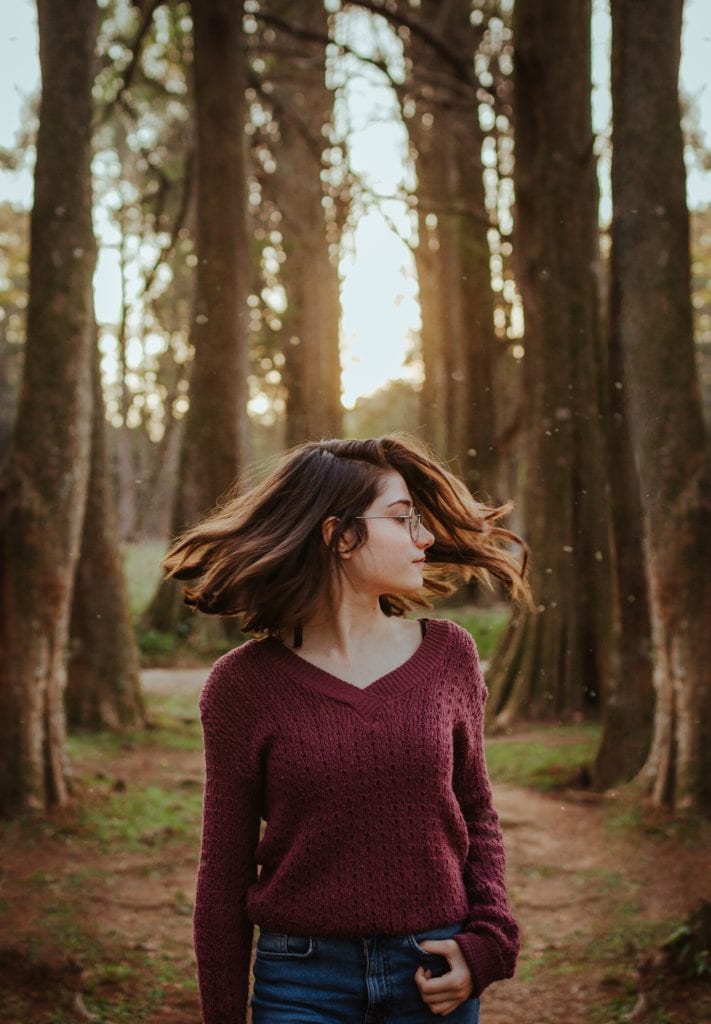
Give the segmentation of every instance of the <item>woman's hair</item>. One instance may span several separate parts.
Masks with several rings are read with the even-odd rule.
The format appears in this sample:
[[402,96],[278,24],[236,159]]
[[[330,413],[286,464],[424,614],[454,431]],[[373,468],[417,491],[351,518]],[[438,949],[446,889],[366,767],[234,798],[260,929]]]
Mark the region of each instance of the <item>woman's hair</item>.
[[[424,583],[418,594],[382,594],[381,606],[387,615],[401,615],[412,607],[430,607],[429,597],[452,593],[459,583],[476,578],[491,586],[491,576],[497,578],[513,600],[530,600],[525,574],[529,549],[518,536],[496,524],[513,506],[489,507],[474,499],[464,484],[438,461],[422,442],[405,435],[393,434],[374,439],[309,441],[290,450],[268,478],[243,494],[238,492],[175,541],[162,563],[167,577],[193,581],[184,590],[185,603],[205,613],[236,617],[245,631],[275,633],[307,622],[328,585],[333,567],[340,571],[339,542],[347,530],[354,539],[352,550],[367,540],[367,522],[358,519],[381,492],[385,472],[400,472],[435,541],[427,550]],[[337,519],[328,544],[323,540],[322,525],[329,516]],[[512,542],[521,546],[520,560],[508,550]]]

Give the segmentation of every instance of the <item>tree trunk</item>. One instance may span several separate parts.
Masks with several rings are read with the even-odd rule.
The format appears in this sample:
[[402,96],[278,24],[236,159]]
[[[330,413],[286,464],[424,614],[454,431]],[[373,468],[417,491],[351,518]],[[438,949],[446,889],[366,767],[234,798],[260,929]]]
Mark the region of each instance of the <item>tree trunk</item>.
[[70,727],[107,728],[139,727],[144,724],[145,714],[139,679],[139,656],[130,615],[120,551],[114,492],[109,464],[98,346],[94,345],[93,357],[93,387],[94,403],[90,478],[79,561],[76,572],[70,628],[66,697],[67,720]]
[[682,0],[618,0],[613,5],[612,87],[614,118],[612,178],[614,208],[612,234],[617,293],[616,316],[624,361],[633,443],[640,479],[644,513],[655,654],[656,709],[652,747],[642,777],[655,803],[711,811],[711,628],[711,452],[703,420],[694,351],[690,294],[689,235],[678,89]]
[[524,307],[527,410],[525,501],[528,542],[532,550],[531,583],[539,611],[520,611],[512,620],[489,670],[489,715],[500,728],[517,718],[569,718],[595,707],[608,680],[611,633],[611,551],[602,418],[604,373],[598,311],[598,272],[597,189],[590,107],[590,0],[551,5],[541,0],[517,0],[514,16],[515,162],[516,213],[515,258]]
[[[329,256],[320,196],[309,195],[305,187],[299,200],[303,207],[313,204],[312,213],[320,219],[310,218],[310,226],[293,235],[294,243],[287,246],[287,261],[282,270],[289,305],[285,319],[288,342],[284,350],[285,362],[282,375],[287,390],[285,443],[287,447],[308,440],[340,436],[342,432],[342,418],[339,343],[340,300],[337,268]],[[319,184],[317,168],[312,164],[309,169]]]
[[[198,258],[194,317],[190,334],[194,355],[190,378],[190,406],[185,419],[179,474],[172,519],[172,530],[175,535],[194,522],[231,489],[245,463],[247,447],[246,381],[247,373],[246,291],[249,271],[244,157],[245,83],[245,54],[242,36],[243,4],[220,0],[201,0],[193,3],[195,113],[197,129],[196,253]],[[161,585],[146,616],[153,628],[173,631],[185,617],[179,587],[173,583]]]
[[129,306],[127,296],[127,273],[128,265],[127,246],[128,238],[126,209],[122,206],[118,219],[121,237],[119,252],[121,314],[117,334],[117,343],[119,362],[119,411],[122,423],[116,428],[116,468],[118,480],[117,504],[119,533],[122,540],[133,540],[135,535],[137,512],[137,498],[135,480],[136,475],[131,434],[127,423],[131,400],[128,385],[129,371],[127,357]]
[[[263,182],[266,192],[272,193],[281,213],[286,260],[280,271],[289,304],[284,319],[284,366],[281,374],[286,391],[286,417],[285,442],[287,447],[311,439],[342,435],[341,375],[339,341],[340,315],[340,290],[337,262],[337,227],[327,221],[323,203],[324,189],[321,177],[327,140],[323,132],[332,122],[333,93],[325,85],[325,45],[299,40],[299,56],[271,60],[264,80],[274,76],[268,95],[279,128],[278,139],[269,142],[276,161],[276,171]],[[298,29],[326,38],[328,34],[327,15],[321,0],[299,4]],[[295,6],[290,3],[270,3],[269,13],[287,19]],[[289,45],[289,33],[279,29],[270,29],[276,50]]]
[[651,622],[645,566],[644,531],[639,482],[632,449],[623,364],[619,332],[619,290],[617,286],[616,253],[611,254],[611,276],[607,383],[609,398],[608,421],[608,456],[615,557],[614,631],[611,649],[612,667],[602,709],[603,730],[591,771],[591,781],[594,788],[601,789],[632,779],[643,765],[649,751],[654,713],[654,697]]
[[[496,345],[488,237],[489,219],[485,204],[481,155],[483,135],[478,119],[475,83],[462,81],[445,54],[414,32],[410,44],[413,72],[409,88],[415,92],[416,108],[408,127],[416,152],[419,244],[415,254],[420,291],[425,379],[422,391],[422,416],[427,438],[456,468],[471,489],[492,496],[496,493],[496,461],[493,372]],[[470,62],[477,45],[477,31],[469,21],[470,5],[462,0],[450,0],[444,4],[421,4],[420,19],[430,32],[444,40],[463,66]]]
[[91,103],[97,11],[95,0],[38,0],[42,84],[31,230],[30,276],[25,367],[17,419],[2,485],[2,524],[0,530],[0,629],[3,635],[0,680],[0,814],[67,802],[69,778],[65,752],[64,656],[75,566],[78,558],[88,476],[91,430],[91,347],[93,343],[92,275],[96,256],[91,217]]

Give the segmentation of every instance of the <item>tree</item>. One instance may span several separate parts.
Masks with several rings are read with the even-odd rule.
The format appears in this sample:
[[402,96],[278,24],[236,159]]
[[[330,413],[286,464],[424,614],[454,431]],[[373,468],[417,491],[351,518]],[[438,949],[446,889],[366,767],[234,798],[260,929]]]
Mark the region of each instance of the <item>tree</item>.
[[281,374],[285,389],[285,445],[342,434],[339,338],[340,313],[337,259],[338,226],[326,217],[324,177],[329,167],[325,158],[331,128],[333,95],[325,83],[325,51],[328,38],[327,15],[321,0],[299,4],[298,25],[284,20],[293,4],[274,0],[259,15],[267,26],[269,41],[262,41],[267,67],[260,80],[260,99],[270,110],[271,133],[268,145],[276,166],[272,173],[261,175],[263,193],[274,201],[281,214],[280,231],[285,258],[279,274],[286,293],[287,307],[283,314],[284,362]]
[[515,181],[516,194],[514,252],[525,317],[525,388],[527,397],[525,492],[526,538],[532,550],[531,584],[539,611],[522,610],[512,618],[489,670],[489,714],[499,727],[518,717],[569,717],[595,706],[608,677],[611,616],[611,560],[603,426],[604,370],[598,311],[598,243],[596,174],[590,107],[590,1],[582,0],[552,5],[540,0],[517,0],[514,11]]
[[233,484],[243,464],[247,448],[246,407],[245,289],[248,276],[248,248],[245,215],[244,118],[245,58],[242,36],[242,4],[221,0],[203,0],[193,3],[195,113],[197,132],[197,258],[195,306],[191,340],[195,352],[190,374],[190,405],[185,427],[174,528],[182,529],[210,507]]
[[89,467],[92,398],[90,357],[93,338],[92,276],[96,257],[91,217],[91,96],[97,8],[93,0],[38,0],[42,90],[30,238],[29,296],[23,384],[8,460],[1,482],[0,555],[0,624],[3,657],[0,661],[0,811],[7,813],[22,808],[66,803],[69,793],[63,700],[65,673],[64,656],[75,566],[78,558]]
[[445,4],[423,3],[408,35],[411,73],[406,87],[414,98],[414,110],[407,124],[415,152],[419,244],[415,252],[422,314],[422,352],[426,375],[421,395],[425,434],[448,459],[453,459],[467,485],[474,491],[496,492],[496,453],[493,367],[497,355],[488,234],[490,224],[485,202],[482,159],[483,132],[478,117],[477,83],[472,58],[481,40],[482,28],[471,23],[469,0],[448,0]]
[[678,89],[683,0],[617,0],[612,4],[613,192],[612,235],[616,325],[623,353],[633,444],[641,482],[654,639],[656,702],[653,743],[641,776],[655,803],[711,811],[711,688],[708,684],[711,656],[711,450],[703,419],[694,349],[690,295],[689,232]]
[[[247,448],[246,389],[246,290],[249,277],[247,232],[245,214],[245,175],[244,142],[246,67],[242,30],[243,4],[220,0],[201,0],[193,3],[195,113],[197,134],[196,252],[197,258],[195,306],[190,336],[194,354],[190,375],[189,409],[186,415],[172,525],[176,535],[213,506],[233,485],[243,467]],[[157,629],[174,630],[181,615],[182,604],[177,586],[161,586],[146,616]]]
[[92,370],[94,403],[89,487],[81,543],[81,551],[76,571],[70,627],[66,696],[67,721],[70,727],[105,728],[139,727],[144,724],[145,714],[139,679],[139,655],[130,614],[119,547],[116,506],[108,455],[106,428],[98,348],[95,343],[92,355]]
[[611,272],[607,386],[608,400],[608,466],[614,555],[613,564],[614,580],[612,614],[611,662],[602,708],[602,734],[591,769],[591,781],[594,788],[603,789],[632,779],[643,765],[649,752],[654,714],[654,699],[650,607],[645,567],[644,530],[639,479],[632,449],[619,325],[615,257],[612,253]]
[[103,8],[97,46],[100,69],[95,85],[96,115],[94,174],[95,212],[105,256],[109,247],[115,248],[119,269],[117,321],[100,324],[100,343],[108,368],[104,381],[112,453],[118,485],[119,532],[122,539],[168,535],[182,412],[186,404],[189,323],[191,319],[194,276],[193,130],[191,78],[192,34],[188,4],[182,0],[169,5],[154,0],[138,6],[121,0]]

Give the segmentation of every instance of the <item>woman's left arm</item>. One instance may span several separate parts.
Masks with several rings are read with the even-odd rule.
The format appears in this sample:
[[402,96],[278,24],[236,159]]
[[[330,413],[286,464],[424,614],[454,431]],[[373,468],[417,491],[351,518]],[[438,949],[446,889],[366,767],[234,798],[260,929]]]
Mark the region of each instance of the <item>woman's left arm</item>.
[[464,880],[469,906],[465,927],[455,938],[463,954],[472,975],[473,993],[476,997],[492,982],[513,976],[520,945],[519,929],[510,907],[505,881],[505,851],[499,819],[493,804],[492,793],[485,760],[483,736],[484,710],[487,694],[476,649],[472,641],[470,649],[471,667],[463,676],[466,691],[462,704],[462,711],[455,737],[455,760],[454,789],[467,825],[470,845],[464,871]]

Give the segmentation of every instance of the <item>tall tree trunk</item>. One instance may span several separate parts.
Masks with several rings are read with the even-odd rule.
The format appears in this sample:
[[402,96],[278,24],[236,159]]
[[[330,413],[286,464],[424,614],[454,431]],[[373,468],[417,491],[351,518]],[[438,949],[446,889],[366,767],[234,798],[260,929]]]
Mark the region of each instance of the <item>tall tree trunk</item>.
[[699,384],[695,363],[690,296],[689,234],[678,90],[682,0],[617,0],[613,5],[612,89],[614,118],[612,178],[614,207],[612,233],[616,277],[618,330],[623,351],[633,443],[640,476],[645,525],[655,653],[656,710],[653,744],[642,775],[655,803],[711,810],[711,627],[711,451],[702,416]]
[[131,402],[128,384],[129,371],[127,357],[129,308],[127,294],[127,274],[128,266],[127,245],[128,237],[126,208],[122,206],[119,217],[120,241],[119,253],[120,291],[121,311],[117,334],[117,341],[120,381],[119,382],[119,408],[121,423],[116,429],[116,468],[118,479],[118,492],[117,497],[119,534],[122,540],[130,540],[134,539],[137,514],[137,498],[135,480],[136,474],[135,470],[132,439],[127,420]]
[[[197,136],[196,249],[198,258],[194,317],[191,332],[194,355],[190,379],[190,406],[186,415],[172,525],[176,535],[209,509],[231,489],[245,462],[247,446],[246,384],[247,370],[246,292],[248,273],[244,147],[245,93],[245,54],[242,36],[243,4],[225,0],[197,0],[192,5],[194,44],[194,77]],[[179,588],[173,583],[160,586],[146,617],[155,628],[173,631],[184,616]]]
[[[426,436],[445,457],[453,459],[469,488],[493,496],[496,491],[496,459],[493,372],[496,345],[488,237],[489,219],[485,204],[481,155],[483,136],[477,113],[475,80],[463,81],[459,70],[472,62],[479,35],[470,20],[470,4],[464,0],[448,0],[442,4],[422,3],[419,16],[427,35],[412,34],[409,48],[413,70],[409,87],[415,92],[416,108],[408,127],[416,151],[419,245],[415,253],[420,289],[425,380],[422,392],[422,415]],[[431,35],[446,41],[446,52],[432,46]],[[454,66],[446,54],[451,53],[456,59]]]
[[42,85],[31,231],[30,277],[25,364],[21,398],[8,462],[2,480],[2,517],[0,531],[0,624],[2,647],[0,670],[0,813],[67,802],[69,779],[65,752],[64,659],[74,571],[78,556],[88,477],[91,429],[91,347],[93,343],[92,275],[96,256],[91,217],[91,96],[97,14],[95,0],[38,0]]
[[593,788],[602,789],[632,779],[643,765],[649,752],[654,714],[654,698],[651,623],[645,565],[644,530],[639,481],[632,448],[619,329],[619,290],[617,285],[616,252],[611,253],[611,277],[607,384],[609,397],[608,436],[608,455],[615,558],[614,631],[611,649],[612,667],[602,709],[603,730],[591,771]]
[[[284,324],[289,338],[284,350],[285,362],[282,374],[287,391],[285,444],[289,446],[308,440],[338,436],[342,434],[341,373],[339,352],[340,308],[338,271],[329,254],[320,196],[309,195],[305,187],[299,201],[303,208],[313,204],[312,211],[319,219],[310,218],[310,225],[302,232],[293,234],[294,244],[287,244],[287,261],[282,271],[289,304]],[[308,169],[319,180],[313,162]]]
[[604,375],[598,311],[598,265],[597,192],[590,107],[590,0],[551,5],[542,0],[517,0],[514,16],[515,160],[517,278],[524,304],[527,419],[525,503],[528,542],[533,550],[531,583],[539,611],[522,611],[512,619],[489,670],[489,712],[498,727],[518,717],[568,717],[597,705],[601,689],[607,684],[611,621],[611,551],[602,418]]
[[148,470],[143,479],[143,497],[139,507],[139,516],[137,520],[136,533],[137,537],[142,540],[167,537],[171,529],[171,497],[178,467],[182,434],[183,420],[176,419],[170,412],[175,395],[169,393],[164,403],[165,413],[164,432],[158,442],[146,442],[149,449]]
[[[324,168],[325,133],[332,121],[333,94],[325,84],[325,46],[319,42],[304,43],[300,38],[298,60],[293,57],[270,61],[270,72],[275,75],[268,95],[279,127],[279,136],[272,146],[278,169],[263,185],[273,196],[283,216],[282,229],[287,260],[280,270],[289,305],[284,318],[285,360],[282,375],[286,390],[286,421],[285,440],[287,447],[308,439],[337,436],[342,433],[341,376],[339,341],[340,315],[340,290],[337,262],[335,224],[328,224],[323,204],[324,190],[321,175]],[[298,6],[298,32],[313,33],[315,39],[328,37],[327,15],[321,0],[311,0]],[[287,18],[295,5],[289,2],[269,4],[269,14]],[[289,32],[271,28],[276,50],[289,44]]]
[[109,464],[98,344],[93,351],[93,390],[94,402],[90,477],[79,561],[76,572],[70,628],[66,697],[67,720],[70,727],[105,728],[139,727],[144,724],[145,714],[139,679],[139,655],[132,625],[120,552],[113,483]]

